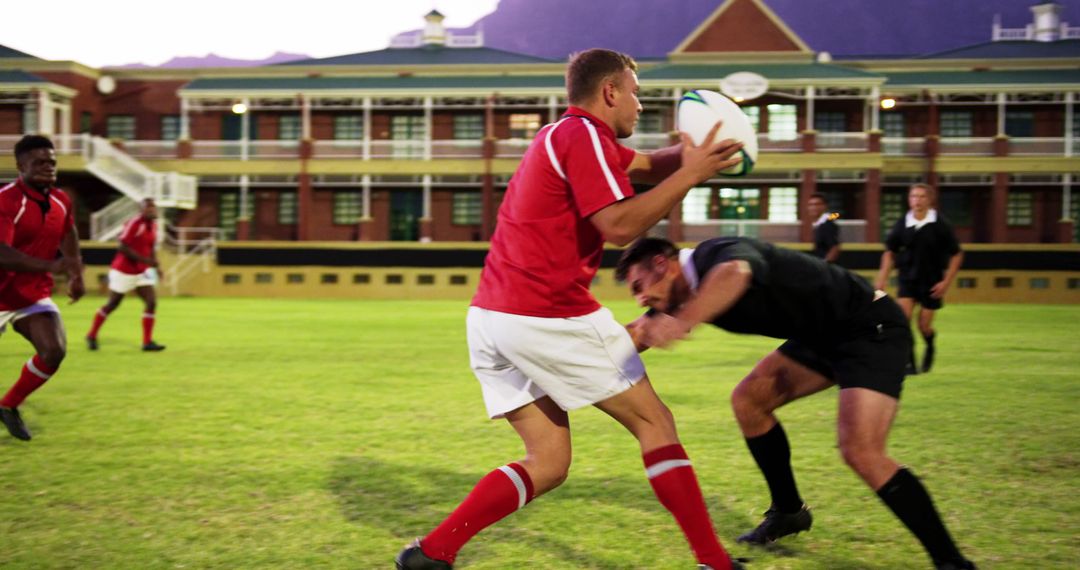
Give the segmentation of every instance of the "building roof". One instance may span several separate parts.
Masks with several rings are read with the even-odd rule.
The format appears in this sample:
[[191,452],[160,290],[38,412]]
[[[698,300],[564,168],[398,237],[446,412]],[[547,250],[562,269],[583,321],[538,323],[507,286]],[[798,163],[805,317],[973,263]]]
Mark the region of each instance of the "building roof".
[[929,54],[921,57],[923,59],[993,59],[1026,58],[1038,59],[1047,58],[1080,58],[1080,40],[1061,40],[1052,42],[1028,41],[1007,41],[987,42],[966,47]]
[[33,74],[20,70],[0,70],[0,84],[17,84],[40,83],[48,83],[48,81]]
[[0,58],[17,58],[40,59],[30,54],[2,45],[0,45]]
[[[869,2],[865,0],[763,0],[766,5],[814,51],[826,51],[838,57],[912,56],[943,51],[981,43],[990,39],[995,16],[999,15],[1005,28],[1021,28],[1032,21],[1031,0],[894,0],[890,2]],[[544,0],[501,0],[496,10],[461,32],[468,33],[483,28],[485,45],[519,53],[563,61],[572,52],[599,46],[626,52],[638,57],[660,57],[669,53],[721,4],[721,0],[635,0],[632,4],[621,0]],[[1068,2],[1062,9],[1062,21],[1080,23],[1080,2]]]
[[183,87],[181,91],[290,91],[345,90],[349,91],[380,90],[455,90],[530,89],[545,88],[560,89],[564,88],[564,78],[560,75],[532,75],[500,76],[427,76],[331,77],[244,78],[202,78],[194,80]]
[[705,79],[715,81],[732,73],[743,71],[755,72],[771,80],[796,79],[840,79],[863,78],[869,79],[884,78],[880,75],[855,69],[826,64],[807,63],[805,64],[753,64],[741,65],[733,64],[723,65],[701,64],[670,64],[644,70],[639,75],[640,81],[668,79],[679,80]]
[[1040,84],[1054,85],[1080,84],[1080,69],[1052,70],[981,71],[963,72],[950,71],[934,72],[889,72],[886,87],[947,86],[951,85],[962,86],[970,85],[985,86]]
[[322,58],[298,60],[284,63],[279,65],[386,65],[390,66],[413,65],[433,65],[520,64],[553,63],[550,60],[535,56],[516,53],[488,47],[462,48],[454,48],[437,45],[428,45],[414,48],[388,48],[382,50]]

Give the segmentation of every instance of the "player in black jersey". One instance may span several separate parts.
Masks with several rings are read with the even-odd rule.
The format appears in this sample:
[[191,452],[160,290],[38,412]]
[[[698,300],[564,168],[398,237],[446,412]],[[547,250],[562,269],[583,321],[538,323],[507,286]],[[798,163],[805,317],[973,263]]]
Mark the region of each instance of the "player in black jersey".
[[807,205],[807,209],[811,219],[813,219],[813,246],[812,254],[829,262],[835,263],[839,257],[841,248],[840,244],[839,227],[835,221],[840,215],[827,211],[827,203],[825,195],[819,193],[815,193],[810,196]]
[[784,404],[839,385],[838,441],[842,457],[922,543],[938,569],[971,569],[976,567],[959,553],[920,480],[886,454],[886,441],[897,407],[913,337],[900,307],[882,291],[875,291],[864,279],[831,263],[749,238],[721,238],[704,241],[697,248],[680,250],[666,240],[646,237],[623,252],[615,276],[627,282],[636,301],[651,310],[628,327],[639,349],[667,345],[686,336],[697,324],[708,323],[732,332],[765,335],[787,341],[760,361],[732,393],[732,406],[749,448],[768,484],[772,502],[761,525],[738,539],[743,542],[762,544],[811,528],[811,513],[800,497],[792,471],[787,436],[773,412]]
[[[932,325],[935,312],[942,308],[944,296],[954,280],[964,257],[952,227],[935,209],[931,208],[933,189],[926,184],[914,184],[908,191],[909,212],[897,221],[887,236],[878,275],[875,283],[878,289],[884,289],[893,265],[898,268],[898,302],[910,322],[916,304],[920,305],[918,328],[926,343],[921,372],[928,372],[933,364],[935,352],[935,331]],[[913,350],[910,357],[909,372],[915,372],[915,359]]]

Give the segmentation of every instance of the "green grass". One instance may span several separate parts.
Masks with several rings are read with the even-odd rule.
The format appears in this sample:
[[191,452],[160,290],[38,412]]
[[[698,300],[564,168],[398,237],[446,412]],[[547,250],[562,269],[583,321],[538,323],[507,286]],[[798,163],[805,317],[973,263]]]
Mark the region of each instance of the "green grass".
[[[73,346],[59,374],[21,408],[36,438],[28,444],[0,437],[0,568],[388,568],[400,545],[436,525],[486,472],[520,456],[520,442],[504,422],[489,422],[467,363],[463,302],[398,302],[163,299],[157,338],[170,347],[160,355],[139,352],[138,301],[130,298],[104,327],[99,353],[88,352],[80,341],[100,298],[63,308]],[[962,548],[984,568],[1068,568],[1080,561],[1080,454],[1079,306],[956,305],[939,314],[939,365],[932,374],[909,379],[891,441],[891,453],[921,476]],[[782,409],[802,493],[815,510],[814,529],[767,552],[733,545],[733,538],[757,523],[768,494],[738,432],[727,402],[732,387],[776,341],[703,330],[673,350],[646,353],[650,375],[677,418],[721,537],[736,555],[754,557],[753,569],[923,569],[930,565],[916,541],[840,461],[835,445],[835,390]],[[606,416],[590,408],[573,414],[575,460],[567,484],[480,535],[460,553],[459,568],[626,569],[688,569],[694,563],[677,527],[649,490],[634,440]],[[25,340],[10,332],[1,338],[4,390],[31,352]],[[622,319],[637,314],[629,302],[610,305]]]

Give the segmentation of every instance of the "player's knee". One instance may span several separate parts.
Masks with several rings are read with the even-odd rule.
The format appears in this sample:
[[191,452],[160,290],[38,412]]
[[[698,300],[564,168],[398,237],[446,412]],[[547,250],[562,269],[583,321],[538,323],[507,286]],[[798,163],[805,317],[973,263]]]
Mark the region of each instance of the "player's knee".
[[741,423],[771,412],[766,404],[761,401],[755,394],[751,386],[754,376],[749,376],[734,389],[731,395],[731,403],[732,409],[737,420]]
[[156,311],[156,300],[152,300],[150,301],[146,301],[145,304],[145,308],[146,312],[153,313]]
[[548,454],[533,457],[532,464],[529,469],[537,494],[545,492],[560,486],[567,479],[571,462],[570,456],[566,454]]
[[39,357],[43,360],[46,365],[53,369],[58,368],[66,356],[66,351],[64,347],[56,345],[52,346],[46,347],[38,352]]
[[874,468],[884,456],[881,452],[870,445],[864,443],[846,442],[841,442],[839,449],[844,462],[854,471],[858,474],[863,475],[873,472]]

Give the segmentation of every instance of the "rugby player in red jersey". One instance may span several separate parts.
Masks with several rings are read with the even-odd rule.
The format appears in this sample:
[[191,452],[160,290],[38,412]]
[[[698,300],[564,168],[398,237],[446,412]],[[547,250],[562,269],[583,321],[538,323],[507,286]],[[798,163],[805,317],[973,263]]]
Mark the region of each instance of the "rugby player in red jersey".
[[35,353],[24,365],[17,381],[0,400],[0,420],[14,438],[31,440],[31,434],[21,417],[18,408],[32,392],[41,386],[57,371],[66,354],[66,336],[57,306],[51,299],[53,283],[52,273],[67,273],[70,299],[75,303],[85,292],[82,274],[83,269],[70,198],[54,186],[57,178],[57,160],[53,144],[47,137],[29,134],[16,143],[14,154],[20,178],[0,189],[0,333],[9,325],[34,345]]
[[144,312],[142,316],[142,351],[162,351],[165,347],[154,342],[152,334],[155,322],[156,301],[155,286],[161,275],[155,252],[156,240],[156,222],[157,210],[154,200],[146,197],[142,203],[140,214],[127,222],[119,238],[120,243],[109,273],[109,286],[110,294],[106,304],[101,307],[95,315],[91,328],[86,337],[89,350],[98,350],[98,333],[109,314],[118,308],[125,294],[133,290],[144,301]]
[[[717,540],[693,468],[678,439],[672,415],[653,390],[629,334],[588,291],[600,265],[604,241],[625,246],[659,221],[696,185],[738,162],[739,144],[732,141],[714,142],[716,127],[699,148],[684,136],[682,144],[645,155],[620,145],[616,139],[631,136],[641,111],[635,62],[627,55],[595,48],[572,56],[566,75],[569,108],[559,121],[541,128],[526,151],[500,206],[496,229],[466,324],[471,366],[480,384],[489,417],[506,419],[524,442],[525,457],[489,472],[441,525],[397,555],[397,568],[411,570],[449,570],[463,545],[479,532],[563,483],[572,460],[568,411],[593,404],[627,428],[639,442],[647,477],[658,498],[678,522],[701,568],[739,569]],[[635,196],[630,179],[658,184],[647,192]]]

